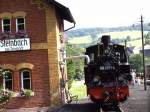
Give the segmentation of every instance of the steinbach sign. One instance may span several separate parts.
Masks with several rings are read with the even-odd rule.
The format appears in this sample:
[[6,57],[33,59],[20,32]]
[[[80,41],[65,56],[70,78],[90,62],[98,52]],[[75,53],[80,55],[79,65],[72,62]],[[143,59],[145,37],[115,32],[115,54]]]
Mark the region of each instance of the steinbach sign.
[[0,40],[0,52],[15,51],[19,51],[30,50],[31,48],[30,43],[30,39],[28,38],[22,38],[20,39],[12,39]]

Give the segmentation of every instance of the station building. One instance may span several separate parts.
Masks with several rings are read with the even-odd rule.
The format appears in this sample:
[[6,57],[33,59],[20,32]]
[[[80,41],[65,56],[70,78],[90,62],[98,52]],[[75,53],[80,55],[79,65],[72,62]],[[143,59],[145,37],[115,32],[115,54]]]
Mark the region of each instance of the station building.
[[[52,0],[0,0],[0,61],[0,67],[5,70],[9,70],[11,72],[7,78],[3,78],[2,82],[5,89],[13,90],[14,95],[9,102],[6,109],[32,108],[39,107],[52,107],[63,104],[64,99],[64,95],[63,88],[61,88],[61,84],[62,80],[67,76],[64,74],[65,66],[62,67],[61,63],[63,60],[62,49],[64,49],[64,20],[74,24],[75,25],[74,19],[69,9],[56,1]],[[21,96],[20,92],[25,89],[32,90],[32,97],[28,98]]]

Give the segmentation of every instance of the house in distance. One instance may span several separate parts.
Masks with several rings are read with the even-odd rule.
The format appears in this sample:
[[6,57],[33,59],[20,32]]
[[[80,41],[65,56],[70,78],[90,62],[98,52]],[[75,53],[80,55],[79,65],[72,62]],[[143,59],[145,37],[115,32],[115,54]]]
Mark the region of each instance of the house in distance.
[[[65,100],[64,93],[64,87],[61,87],[61,82],[65,79],[66,75],[64,72],[66,68],[61,62],[63,61],[63,57],[62,53],[64,45],[64,20],[74,24],[75,25],[74,19],[69,9],[63,5],[54,0],[0,0],[0,61],[0,67],[4,70],[9,70],[10,72],[7,78],[2,78],[1,82],[3,85],[4,89],[8,89],[14,92],[13,98],[11,98],[7,106],[7,110],[11,109],[19,109],[24,108],[28,109],[45,108],[57,106],[62,104]],[[26,98],[21,95],[22,90],[31,90],[31,98]]]

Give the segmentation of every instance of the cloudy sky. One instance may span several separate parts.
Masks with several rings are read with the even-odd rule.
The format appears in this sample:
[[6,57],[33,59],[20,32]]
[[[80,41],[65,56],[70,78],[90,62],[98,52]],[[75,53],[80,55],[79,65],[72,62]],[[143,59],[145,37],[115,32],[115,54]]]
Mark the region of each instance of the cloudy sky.
[[[139,23],[141,14],[142,14],[144,18],[144,22],[150,22],[150,4],[148,1],[150,0],[55,0],[69,8],[71,10],[72,14],[75,19],[76,23],[76,28],[98,27],[108,27],[127,26]],[[66,27],[68,27],[68,24],[66,24]]]

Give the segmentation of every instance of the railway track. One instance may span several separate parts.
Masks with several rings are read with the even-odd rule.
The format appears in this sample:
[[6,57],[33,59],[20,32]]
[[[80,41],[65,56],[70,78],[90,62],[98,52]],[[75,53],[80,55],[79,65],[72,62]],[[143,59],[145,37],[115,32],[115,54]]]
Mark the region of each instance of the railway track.
[[96,111],[99,112],[125,112],[118,106],[114,106],[116,107],[108,107],[110,108],[106,107],[101,107]]
[[72,104],[65,105],[60,108],[56,111],[48,111],[51,112],[150,112],[150,86],[147,86],[147,91],[143,90],[144,86],[143,85],[137,86],[132,86],[131,84],[130,89],[130,96],[127,101],[118,104],[118,109],[114,110],[116,109],[106,110],[108,111],[104,110],[107,108],[100,108],[99,104],[92,103],[89,99],[90,98],[85,98],[81,100],[80,99],[78,103],[74,102],[70,103]]

